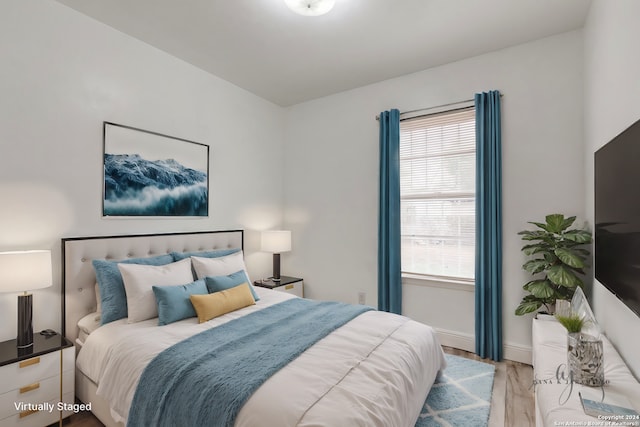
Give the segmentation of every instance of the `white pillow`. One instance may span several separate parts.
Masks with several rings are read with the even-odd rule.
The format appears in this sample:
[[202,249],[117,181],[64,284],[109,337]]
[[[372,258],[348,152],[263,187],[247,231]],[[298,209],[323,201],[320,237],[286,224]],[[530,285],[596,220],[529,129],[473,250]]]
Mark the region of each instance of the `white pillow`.
[[101,326],[100,317],[100,313],[96,312],[85,315],[77,324],[79,329],[79,330],[85,333],[87,336],[97,329],[97,328]]
[[180,261],[169,264],[158,266],[135,264],[129,264],[119,263],[118,268],[121,273],[126,293],[127,306],[128,310],[128,323],[134,323],[153,318],[158,317],[157,305],[152,286],[184,285],[194,281],[191,269],[191,263],[189,259],[185,259]]
[[191,258],[194,269],[198,280],[209,276],[224,276],[243,270],[247,276],[251,285],[251,281],[245,266],[243,256],[243,252],[241,251],[225,256],[213,258],[208,258],[192,256]]

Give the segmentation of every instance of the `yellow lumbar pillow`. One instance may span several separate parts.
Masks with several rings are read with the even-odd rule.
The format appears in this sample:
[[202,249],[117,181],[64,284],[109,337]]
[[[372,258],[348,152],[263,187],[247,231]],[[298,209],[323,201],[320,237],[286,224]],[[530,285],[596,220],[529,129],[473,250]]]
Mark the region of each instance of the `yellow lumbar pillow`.
[[190,300],[193,305],[198,317],[199,324],[230,312],[255,304],[248,282],[245,283],[229,289],[205,295],[190,295]]

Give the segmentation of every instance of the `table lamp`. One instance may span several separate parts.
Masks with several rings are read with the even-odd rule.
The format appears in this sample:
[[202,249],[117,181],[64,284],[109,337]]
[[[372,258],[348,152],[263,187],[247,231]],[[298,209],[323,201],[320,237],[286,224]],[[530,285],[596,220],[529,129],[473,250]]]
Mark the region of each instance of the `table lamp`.
[[26,348],[33,345],[32,310],[33,295],[27,291],[48,287],[52,285],[52,273],[51,252],[47,250],[36,250],[30,251],[0,252],[0,292],[23,292],[18,298],[17,348]]
[[280,281],[280,254],[283,252],[287,252],[291,250],[291,231],[279,230],[271,230],[267,231],[263,231],[261,235],[261,247],[262,251],[273,253],[273,276],[272,280],[276,282]]

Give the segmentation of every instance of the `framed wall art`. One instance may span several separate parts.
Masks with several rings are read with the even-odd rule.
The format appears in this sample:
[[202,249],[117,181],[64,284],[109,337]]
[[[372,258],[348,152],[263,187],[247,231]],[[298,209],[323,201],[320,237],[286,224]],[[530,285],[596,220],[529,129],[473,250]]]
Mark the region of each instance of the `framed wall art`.
[[104,121],[103,128],[104,157],[103,217],[208,217],[208,204],[209,146],[204,144],[141,129]]

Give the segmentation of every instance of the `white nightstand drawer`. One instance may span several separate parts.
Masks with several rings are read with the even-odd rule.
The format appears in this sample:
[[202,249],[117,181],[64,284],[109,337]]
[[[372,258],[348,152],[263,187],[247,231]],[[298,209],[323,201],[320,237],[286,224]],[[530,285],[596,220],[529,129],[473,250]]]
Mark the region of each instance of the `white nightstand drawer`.
[[[36,357],[0,367],[0,377],[2,380],[0,383],[0,395],[9,391],[18,389],[54,376],[58,376],[60,372],[60,357],[59,350]],[[75,347],[70,347],[63,350],[63,371],[74,369],[75,355]]]
[[54,352],[35,357],[8,365],[0,367],[0,376],[6,380],[0,383],[0,393],[4,393],[13,389],[17,389],[53,376],[59,375],[60,371],[60,356],[59,352]]
[[[59,400],[60,390],[60,379],[59,374],[55,376],[23,386],[19,389],[12,390],[0,395],[0,420],[20,412],[15,405],[21,402],[28,403],[40,403],[49,401],[53,399]],[[63,379],[63,393],[72,392],[74,383],[74,370],[64,372]]]
[[300,281],[296,282],[280,286],[274,288],[274,290],[281,292],[289,293],[291,294],[302,298],[304,296],[303,285],[303,281]]

